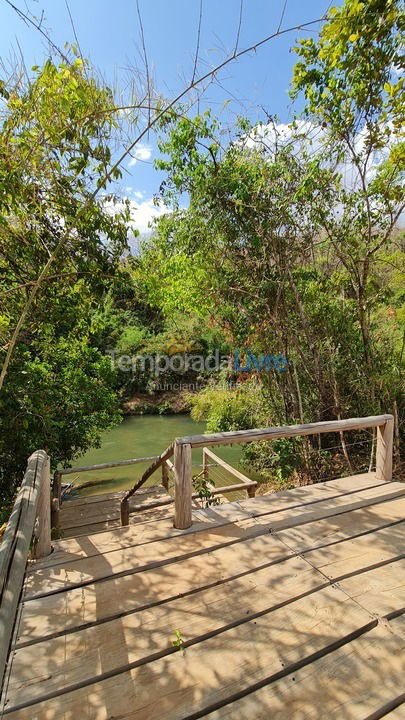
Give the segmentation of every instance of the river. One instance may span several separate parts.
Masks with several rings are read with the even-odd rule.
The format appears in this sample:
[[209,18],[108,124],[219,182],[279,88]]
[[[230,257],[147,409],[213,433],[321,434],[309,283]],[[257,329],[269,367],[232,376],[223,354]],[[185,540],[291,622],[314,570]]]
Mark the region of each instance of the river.
[[[154,415],[132,416],[125,418],[121,424],[103,434],[100,447],[90,450],[72,463],[72,467],[85,466],[141,457],[146,457],[160,454],[176,437],[186,436],[204,433],[205,424],[193,421],[188,415]],[[132,486],[141,476],[151,462],[134,465],[80,473],[67,476],[62,479],[74,482],[75,492],[83,496],[126,489]],[[240,445],[214,448],[216,454],[235,467],[239,467]],[[197,473],[201,470],[202,452],[199,448],[193,451],[193,473]],[[237,481],[221,469],[222,484],[231,484]],[[158,470],[147,484],[158,484],[161,480],[161,474]]]

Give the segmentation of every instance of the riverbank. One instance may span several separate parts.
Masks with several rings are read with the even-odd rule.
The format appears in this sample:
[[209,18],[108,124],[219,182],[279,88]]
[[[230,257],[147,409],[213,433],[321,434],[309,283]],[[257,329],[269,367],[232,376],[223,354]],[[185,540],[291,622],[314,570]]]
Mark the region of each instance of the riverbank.
[[122,408],[124,416],[132,416],[149,414],[154,415],[179,414],[186,414],[190,412],[190,390],[181,390],[179,391],[169,391],[151,394],[147,393],[139,393],[135,394],[128,400],[124,402]]

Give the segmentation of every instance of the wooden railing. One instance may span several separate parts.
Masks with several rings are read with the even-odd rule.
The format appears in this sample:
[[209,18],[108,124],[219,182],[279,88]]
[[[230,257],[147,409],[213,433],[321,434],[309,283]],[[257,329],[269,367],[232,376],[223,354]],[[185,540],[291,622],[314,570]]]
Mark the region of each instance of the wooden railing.
[[28,557],[31,548],[33,558],[41,558],[51,553],[50,492],[50,462],[45,450],[38,450],[29,458],[26,471],[0,546],[0,691],[3,682],[7,659],[11,640]]
[[129,500],[134,494],[149,478],[158,468],[162,467],[162,483],[167,489],[168,485],[168,479],[166,467],[166,460],[173,456],[174,450],[174,442],[159,456],[156,456],[151,466],[145,471],[140,479],[126,494],[121,501],[121,523],[123,526],[129,524],[129,517],[130,511]]
[[[300,436],[317,435],[317,434],[360,430],[377,427],[376,468],[376,476],[382,481],[390,481],[392,477],[392,456],[394,419],[392,415],[381,415],[370,417],[328,421],[297,425],[254,429],[183,437],[176,440],[145,473],[142,477],[146,479],[174,453],[175,499],[175,509],[174,524],[176,528],[185,529],[192,525],[192,468],[191,453],[193,448],[202,448],[206,446],[227,445],[231,444]],[[142,478],[139,484],[127,494],[127,498],[143,483]],[[124,517],[123,525],[129,523],[129,512]]]
[[72,474],[97,470],[102,470],[117,467],[149,462],[157,460],[160,456],[149,456],[113,462],[71,468],[67,468],[55,471],[53,481],[52,523],[52,527],[58,528],[59,524],[59,516],[62,492],[61,489],[61,484],[62,476]]
[[208,473],[209,464],[207,459],[213,460],[215,466],[219,466],[226,470],[231,475],[238,479],[240,482],[236,484],[222,486],[218,488],[209,483],[208,486],[212,493],[213,494],[227,494],[242,490],[246,491],[248,497],[254,497],[257,484],[257,482],[252,480],[235,468],[233,467],[206,447],[203,447],[203,470],[204,478],[208,481],[209,477],[209,471]]

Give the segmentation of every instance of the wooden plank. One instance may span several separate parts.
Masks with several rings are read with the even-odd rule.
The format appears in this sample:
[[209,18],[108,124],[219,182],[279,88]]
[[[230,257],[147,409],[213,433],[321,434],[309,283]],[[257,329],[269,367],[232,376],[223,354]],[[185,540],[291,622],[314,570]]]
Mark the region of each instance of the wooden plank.
[[238,470],[234,468],[219,457],[207,448],[204,448],[205,455],[209,457],[215,461],[219,465],[225,469],[231,474],[238,478],[243,483],[247,485],[252,485],[253,483],[257,486],[257,482],[253,481]]
[[[32,720],[34,710],[36,720],[44,720],[53,717],[106,720],[112,717],[135,720],[162,720],[178,720],[232,695],[235,691],[252,684],[318,650],[322,650],[336,640],[369,626],[371,617],[337,588],[330,587],[256,619],[244,623],[189,647],[183,652],[177,652],[87,686],[39,703],[24,710],[9,712],[10,720]],[[187,641],[187,628],[179,629]],[[153,627],[147,643],[153,642]]]
[[[331,489],[326,488],[321,498],[317,498],[312,487],[308,493],[308,501],[305,501],[306,493],[301,493],[302,500],[296,507],[298,512],[304,514],[313,508],[316,509],[317,504],[323,507],[327,503],[337,508],[346,503],[356,502],[359,498],[367,500],[377,499],[397,493],[398,496],[405,492],[405,484],[392,482],[370,487],[360,487],[356,490],[341,492],[337,494]],[[260,502],[261,498],[258,497],[251,500],[245,507],[251,512],[253,517],[266,519],[264,518],[273,511]],[[289,499],[285,496],[284,502],[288,511],[294,507],[289,505]],[[280,506],[278,514],[281,518],[282,498],[280,498]],[[304,490],[304,488],[300,488],[297,490]],[[317,501],[322,499],[322,503]]]
[[[81,543],[84,536],[87,537],[106,532],[120,529],[122,528],[120,517],[72,527],[64,527],[61,532],[64,539],[78,538],[78,542]],[[173,510],[170,503],[166,503],[162,506],[147,508],[132,512],[130,516],[130,525],[139,525],[143,523],[159,522],[167,518],[170,518],[170,525],[172,525]]]
[[176,440],[176,444],[189,444],[194,448],[199,447],[230,444],[263,440],[270,440],[280,438],[291,437],[352,430],[357,430],[375,427],[380,427],[394,419],[392,415],[387,414],[385,415],[328,421],[297,425],[244,430],[183,437]]
[[[131,547],[112,551],[106,554],[70,560],[47,567],[43,566],[27,578],[26,591],[28,598],[57,591],[121,573],[130,573],[146,567],[148,563],[156,562],[156,557],[160,557],[160,563],[178,558],[185,552],[197,552],[199,547],[204,547],[207,551],[212,544],[212,538],[208,532],[201,538],[192,533],[189,537],[185,536],[181,540],[167,539],[156,548],[152,542],[143,548],[140,562],[139,555],[135,557]],[[360,495],[340,496],[332,501],[326,501],[300,508],[300,514],[289,511],[278,513],[275,521],[271,518],[254,518],[258,526],[257,533],[279,530],[340,513],[345,513],[375,503],[380,503],[381,498],[363,500]],[[385,500],[396,497],[396,490],[391,494],[384,496]],[[237,537],[235,530],[230,528],[231,538]],[[230,505],[223,506],[228,510]],[[405,487],[401,490],[405,495]],[[188,550],[180,550],[188,547]]]
[[[132,547],[137,552],[142,552],[141,547],[152,542],[166,542],[166,540],[191,534],[197,535],[201,532],[216,530],[221,534],[223,528],[229,526],[229,521],[226,516],[206,517],[203,512],[200,518],[200,510],[193,513],[194,521],[191,529],[181,530],[174,529],[172,517],[158,521],[149,521],[123,528],[119,528],[98,533],[91,534],[88,538],[78,536],[56,542],[54,552],[51,558],[42,560],[35,565],[35,570],[55,565],[63,564],[69,560],[94,556],[107,553],[116,549]],[[253,522],[250,515],[240,506],[239,517],[234,510],[234,521],[236,525],[245,520],[250,526]]]
[[[60,523],[62,527],[79,527],[80,525],[89,524],[94,520],[94,522],[100,522],[111,519],[119,519],[120,515],[120,499],[112,499],[91,503],[70,505],[70,501],[63,502],[60,517]],[[144,489],[131,498],[130,503],[130,508],[132,512],[136,510],[151,506],[157,506],[158,503],[172,503],[173,499],[162,486],[154,486]]]
[[[404,624],[403,617],[384,625],[380,625],[347,645],[282,679],[266,686],[205,716],[207,720],[245,720],[250,717],[259,720],[285,720],[289,718],[307,718],[311,720],[320,720],[327,717],[336,720],[347,718],[351,720],[364,720],[399,694],[403,685],[403,665],[401,657],[404,653],[404,642],[398,633],[399,626]],[[403,707],[383,717],[398,720],[404,716]]]
[[157,460],[160,456],[147,456],[149,457],[144,457],[112,462],[93,465],[68,468],[62,469],[57,472],[61,475],[75,474],[82,472],[100,470],[116,467],[126,466],[136,464],[149,462]]
[[[133,663],[158,652],[171,652],[171,643],[167,628],[187,628],[187,640],[196,640],[214,631],[225,630],[232,622],[242,622],[253,614],[269,611],[281,603],[295,603],[298,595],[319,591],[326,579],[302,558],[294,557],[277,564],[240,577],[215,588],[209,588],[187,597],[178,597],[166,604],[129,615],[70,634],[67,643],[64,635],[15,651],[13,662],[13,671],[8,690],[8,701],[12,705],[62,688],[129,663]],[[405,560],[371,570],[358,570],[359,574],[352,579],[373,587],[372,599],[366,609],[373,613],[385,614],[403,607],[404,596],[399,590],[399,585],[405,586]],[[165,589],[156,570],[153,586],[157,597],[161,597]],[[196,569],[176,567],[176,576],[184,579],[184,574],[194,578]],[[387,578],[394,590],[387,605]],[[31,667],[35,667],[36,684],[32,684]],[[337,579],[339,586],[348,594],[346,585]],[[233,561],[232,548],[228,550],[229,562]],[[350,543],[344,543],[346,547],[350,554]],[[357,596],[355,601],[364,607]],[[373,536],[374,544],[380,540]],[[271,545],[273,538],[267,538]],[[366,555],[363,562],[369,562]]]
[[[279,512],[271,523],[271,530],[275,532],[282,529],[294,527],[326,518],[332,517],[349,512],[358,508],[376,506],[384,503],[390,500],[405,497],[405,486],[402,485],[400,488],[376,497],[363,499],[361,492],[347,496],[341,496],[335,499],[318,503],[313,505],[303,506],[294,514],[290,511]],[[259,524],[264,523],[267,525],[268,517],[255,515],[255,519]]]
[[238,574],[251,571],[286,556],[285,548],[276,539],[267,534],[258,537],[250,536],[241,544],[228,545],[203,555],[180,559],[175,565],[149,569],[142,572],[142,577],[132,575],[103,581],[97,585],[91,585],[24,603],[19,630],[18,644],[62,631],[65,628],[70,629],[147,606],[157,601],[163,602],[178,595],[193,592],[208,586],[219,585]]
[[175,483],[175,507],[174,526],[178,529],[185,529],[190,527],[192,523],[192,465],[191,446],[187,444],[175,444],[174,451]]
[[[245,527],[243,541],[212,550],[205,554],[178,560],[175,564],[145,570],[139,575],[131,575],[102,581],[99,585],[91,585],[24,603],[18,645],[48,635],[92,623],[153,604],[158,596],[159,603],[169,600],[179,594],[189,594],[214,585],[218,586],[243,573],[249,574],[253,581],[255,570],[271,562],[281,561],[292,553],[279,540],[279,535],[264,534],[249,537]],[[348,555],[356,555],[356,542],[358,539],[357,555],[365,557],[361,536],[348,545]],[[393,541],[390,553],[383,556],[383,560],[401,554],[401,546]],[[385,538],[378,530],[366,537],[375,538],[374,544],[385,543]],[[351,514],[350,521],[353,536],[357,524],[354,518],[364,511],[356,511]],[[323,548],[324,555],[333,557],[334,548],[328,546]],[[344,558],[344,547],[339,555]],[[253,523],[250,531],[256,532]],[[379,521],[377,517],[374,522],[377,527]]]
[[120,500],[124,495],[126,491],[116,491],[118,492],[105,493],[101,493],[96,495],[86,496],[81,496],[77,498],[65,498],[62,503],[61,510],[80,505],[85,505],[92,504],[98,502],[103,502],[107,501]]
[[331,543],[349,538],[356,533],[366,532],[379,525],[396,524],[405,520],[405,498],[396,498],[388,502],[369,506],[361,510],[313,521],[307,524],[289,529],[283,529],[276,532],[277,536],[296,552],[301,552],[325,543]]
[[347,476],[327,481],[324,483],[330,489],[350,492],[363,487],[370,487],[373,485],[380,485],[381,481],[376,476],[376,472],[370,472],[359,474],[352,476]]
[[376,494],[382,494],[388,489],[389,491],[389,486],[376,480],[374,473],[344,478],[338,480],[308,485],[264,495],[260,495],[242,503],[255,517],[280,510],[307,505],[322,499],[331,499],[346,495],[352,495],[356,492],[376,488]]
[[306,560],[313,566],[320,570],[325,577],[333,579],[346,573],[354,572],[366,565],[372,565],[392,557],[401,555],[405,550],[405,523],[394,527],[389,527],[361,537],[332,545],[326,549],[317,549],[311,550],[305,554]]
[[[326,497],[338,496],[347,492],[352,492],[351,487],[352,478],[345,478],[338,481],[329,482],[266,495],[247,501],[239,503],[234,503],[221,507],[221,511],[214,514],[203,511],[193,513],[193,526],[185,531],[174,529],[171,522],[166,520],[135,528],[127,527],[94,535],[88,543],[84,540],[62,539],[54,543],[54,553],[50,559],[38,563],[36,567],[43,567],[73,558],[89,556],[120,548],[134,546],[149,542],[176,536],[191,532],[199,532],[214,527],[219,527],[228,523],[230,519],[239,521],[252,515],[248,510],[254,502],[254,507],[262,507],[263,511],[275,512],[282,508],[295,508],[304,503],[317,500]],[[353,489],[363,488],[376,484],[374,473],[356,477],[357,483]],[[257,505],[257,501],[262,501],[261,505]],[[346,481],[351,481],[349,486]],[[335,487],[335,482],[340,484]]]
[[24,575],[28,554],[33,533],[44,466],[48,462],[48,457],[44,450],[38,450],[29,457],[26,471],[9,521],[6,528],[0,547],[0,689],[2,685],[18,603],[23,583]]
[[106,501],[87,505],[69,508],[65,505],[62,509],[60,515],[60,523],[62,527],[79,527],[85,524],[91,524],[91,521],[100,522],[104,520],[115,519],[119,518],[119,501]]
[[[191,556],[202,552],[206,552],[222,545],[228,544],[247,534],[252,535],[263,534],[263,530],[252,519],[251,523],[241,528],[237,524],[227,525],[223,528],[196,534],[192,533],[162,541],[147,543],[142,548],[142,552],[135,552],[132,547],[115,550],[102,555],[97,555],[86,558],[80,558],[51,566],[39,568],[27,575],[25,591],[25,599],[29,599],[38,595],[47,594],[83,584],[90,583],[94,580],[116,575],[122,573],[130,573],[137,572],[148,567],[161,565],[167,562],[173,562],[184,556]],[[84,543],[91,542],[91,537],[82,539]]]
[[[7,700],[10,705],[29,701],[46,693],[59,690],[65,687],[133,662],[145,659],[157,652],[171,653],[175,630],[180,627],[187,640],[197,639],[215,631],[220,631],[234,622],[245,621],[254,613],[262,612],[295,596],[298,588],[300,593],[317,589],[324,579],[301,558],[292,558],[281,565],[276,565],[260,570],[255,573],[185,598],[178,598],[167,604],[139,612],[73,633],[68,636],[62,636],[19,649],[14,653],[12,673],[8,686]],[[156,596],[160,596],[161,586],[157,577]],[[34,667],[36,682],[32,682]]]
[[405,562],[402,560],[394,563],[382,566],[366,573],[357,574],[350,578],[338,581],[339,587],[349,596],[367,610],[382,616],[387,614],[399,608],[405,604]]

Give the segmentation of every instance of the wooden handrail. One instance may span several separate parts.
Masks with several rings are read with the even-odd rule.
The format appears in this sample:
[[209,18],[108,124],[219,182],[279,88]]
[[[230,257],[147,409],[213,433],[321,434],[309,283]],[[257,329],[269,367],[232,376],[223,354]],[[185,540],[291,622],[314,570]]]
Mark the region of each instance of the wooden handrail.
[[[257,481],[251,481],[248,483],[243,482],[232,485],[228,485],[219,487],[214,487],[210,488],[211,495],[225,494],[241,490],[248,490],[248,488],[255,488],[257,485]],[[192,497],[195,499],[200,498],[200,495],[197,493],[193,493]]]
[[143,457],[111,462],[71,468],[66,468],[55,471],[53,481],[53,496],[54,500],[52,506],[52,526],[57,529],[59,525],[59,515],[61,500],[61,479],[63,475],[75,474],[78,473],[131,465],[153,461],[159,458],[159,456],[149,456],[147,457]]
[[215,461],[217,465],[219,465],[239,479],[242,483],[249,484],[255,481],[253,481],[238,470],[234,468],[225,461],[210,450],[204,446],[203,451],[203,455],[209,457]]
[[164,464],[166,460],[174,454],[174,449],[175,443],[172,443],[160,456],[156,456],[157,459],[152,464],[143,474],[139,481],[127,492],[121,501],[120,507],[121,519],[121,523],[123,526],[129,524],[129,499],[146,481],[156,470]]
[[328,421],[290,426],[275,427],[227,432],[178,438],[175,445],[175,513],[174,524],[176,528],[187,529],[192,523],[192,503],[191,454],[192,448],[197,448],[209,445],[221,445],[262,440],[267,440],[323,433],[359,430],[371,427],[377,427],[376,475],[381,481],[390,481],[392,477],[392,455],[394,418],[391,414],[384,415]]
[[388,422],[393,421],[393,415],[386,415],[340,420],[327,421],[298,425],[263,428],[218,433],[183,437],[176,440],[177,444],[191,445],[192,449],[205,446],[223,445],[273,439],[333,432],[337,432],[362,429],[372,427],[378,427],[384,425]]
[[51,552],[50,529],[50,482],[49,459],[44,449],[31,454],[27,464],[27,468],[0,546],[0,692],[2,687],[11,640],[29,552],[33,536],[35,536],[34,555],[38,558],[47,555]]
[[[176,528],[183,529],[190,527],[192,520],[192,471],[191,452],[193,448],[240,443],[325,433],[359,430],[373,427],[377,428],[376,476],[382,480],[391,480],[392,472],[393,416],[389,414],[384,415],[327,421],[289,426],[271,427],[183,437],[176,439],[145,472],[140,480],[132,489],[128,491],[121,502],[121,525],[129,525],[129,498],[145,483],[148,478],[174,454],[175,496],[175,511],[174,524]],[[166,468],[163,469],[163,479],[166,486],[167,478]],[[234,474],[240,472],[232,468]]]
[[155,455],[153,456],[143,457],[107,463],[98,464],[86,466],[82,466],[62,469],[56,472],[61,475],[73,474],[83,472],[106,469],[110,468],[123,466],[142,463],[147,462],[151,462],[156,460],[161,456]]
[[[234,490],[245,489],[249,497],[254,497],[257,484],[257,482],[253,481],[238,470],[230,465],[225,461],[210,450],[204,446],[203,451],[203,469],[204,477],[208,480],[208,470],[207,472],[208,465],[205,458],[208,457],[215,461],[217,465],[221,466],[230,474],[234,476],[241,481],[240,486],[235,486]],[[221,488],[223,490],[223,494],[226,494],[225,488],[230,486],[225,486]],[[231,492],[229,489],[227,492]]]

